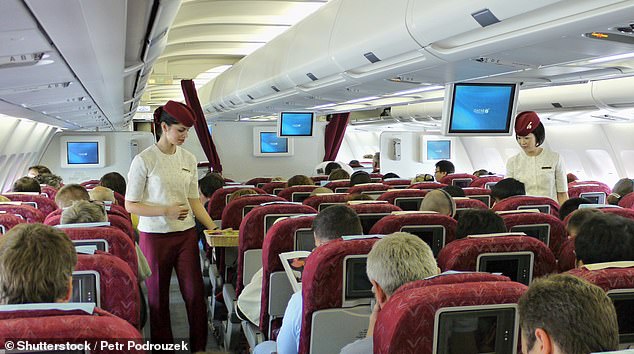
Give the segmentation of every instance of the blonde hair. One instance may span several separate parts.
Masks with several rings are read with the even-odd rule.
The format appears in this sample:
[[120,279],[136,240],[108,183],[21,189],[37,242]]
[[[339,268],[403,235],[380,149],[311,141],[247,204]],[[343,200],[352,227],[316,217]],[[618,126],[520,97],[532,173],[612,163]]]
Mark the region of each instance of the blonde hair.
[[86,223],[99,222],[104,222],[108,220],[107,215],[104,210],[103,206],[82,200],[74,202],[70,207],[63,209],[60,222],[62,224]]
[[246,188],[241,188],[231,193],[229,197],[229,202],[233,201],[243,196],[247,195],[251,195],[258,194],[254,189]]
[[61,188],[58,192],[55,197],[55,201],[59,208],[63,209],[64,208],[71,206],[74,201],[82,200],[89,201],[90,197],[86,189],[82,186],[78,184],[68,184]]
[[88,191],[89,196],[91,200],[96,201],[103,201],[116,202],[115,196],[114,195],[114,191],[109,188],[101,186],[97,186],[92,189],[93,190]]
[[330,189],[325,187],[318,187],[314,189],[313,190],[309,196],[314,196],[318,194],[321,194],[332,193],[334,192]]

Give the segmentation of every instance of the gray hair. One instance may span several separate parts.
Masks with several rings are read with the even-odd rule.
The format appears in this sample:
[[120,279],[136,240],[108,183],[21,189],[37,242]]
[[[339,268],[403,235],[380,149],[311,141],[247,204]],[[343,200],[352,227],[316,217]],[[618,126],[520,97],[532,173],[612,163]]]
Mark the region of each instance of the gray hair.
[[60,223],[63,224],[85,223],[100,222],[104,222],[108,220],[107,215],[104,211],[103,207],[99,205],[86,201],[76,201],[69,207],[62,211]]
[[386,295],[391,296],[394,291],[404,284],[412,281],[419,280],[438,274],[438,268],[431,249],[427,244],[418,237],[409,233],[403,232],[397,232],[386,236],[382,239],[375,243],[372,249],[368,255],[367,264],[367,274],[369,279],[375,281],[382,288]]

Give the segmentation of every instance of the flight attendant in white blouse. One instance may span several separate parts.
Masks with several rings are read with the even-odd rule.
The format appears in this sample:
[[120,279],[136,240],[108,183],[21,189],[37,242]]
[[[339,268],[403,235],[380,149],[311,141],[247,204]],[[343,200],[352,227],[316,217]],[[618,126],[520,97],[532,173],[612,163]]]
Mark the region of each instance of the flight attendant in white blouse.
[[515,126],[516,139],[523,151],[508,160],[506,177],[516,179],[524,183],[527,195],[548,197],[558,202],[560,205],[568,199],[568,192],[566,175],[563,160],[559,154],[541,146],[545,139],[545,132],[544,127],[536,113],[531,111],[526,111],[517,115]]

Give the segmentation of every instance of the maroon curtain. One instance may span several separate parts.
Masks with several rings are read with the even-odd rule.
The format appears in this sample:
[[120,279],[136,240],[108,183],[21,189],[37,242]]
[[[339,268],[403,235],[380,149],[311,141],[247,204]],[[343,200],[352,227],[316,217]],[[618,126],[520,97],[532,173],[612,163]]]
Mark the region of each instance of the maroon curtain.
[[215,145],[213,141],[201,106],[197,94],[193,80],[181,80],[181,86],[187,104],[194,112],[196,119],[194,126],[197,135],[203,150],[208,159],[210,165],[214,172],[222,172],[222,166]]
[[327,124],[325,132],[325,153],[323,161],[334,161],[336,158],[345,134],[346,128],[349,122],[349,117],[350,113],[345,113],[333,114],[329,123]]

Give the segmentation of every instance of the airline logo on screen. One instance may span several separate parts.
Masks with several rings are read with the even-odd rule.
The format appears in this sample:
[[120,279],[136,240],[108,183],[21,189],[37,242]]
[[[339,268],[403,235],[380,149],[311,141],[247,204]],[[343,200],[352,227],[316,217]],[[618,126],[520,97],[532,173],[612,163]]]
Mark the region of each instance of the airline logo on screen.
[[473,109],[473,113],[482,115],[485,114],[489,114],[489,113],[491,109],[490,107],[485,107],[487,108],[475,108]]

